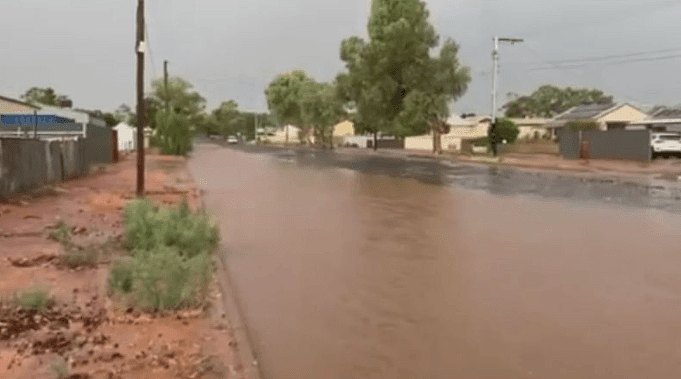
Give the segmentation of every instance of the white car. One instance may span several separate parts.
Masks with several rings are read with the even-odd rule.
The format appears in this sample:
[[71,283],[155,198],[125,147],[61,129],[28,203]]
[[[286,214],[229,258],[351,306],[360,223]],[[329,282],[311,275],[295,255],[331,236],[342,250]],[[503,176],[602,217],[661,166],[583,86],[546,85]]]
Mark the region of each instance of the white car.
[[651,136],[651,147],[653,155],[659,155],[657,154],[667,155],[676,154],[681,155],[681,134],[677,133],[653,133]]
[[230,144],[238,144],[238,139],[234,136],[229,136],[227,139],[227,143]]

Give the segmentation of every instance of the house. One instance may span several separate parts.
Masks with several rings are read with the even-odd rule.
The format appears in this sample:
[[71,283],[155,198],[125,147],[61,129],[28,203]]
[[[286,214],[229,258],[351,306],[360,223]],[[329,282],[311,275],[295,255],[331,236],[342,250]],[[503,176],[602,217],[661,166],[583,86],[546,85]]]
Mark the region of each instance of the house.
[[657,107],[650,111],[650,116],[644,120],[633,122],[627,125],[626,129],[631,130],[635,130],[646,129],[657,132],[681,132],[681,108]]
[[32,112],[39,109],[38,107],[22,101],[3,96],[0,96],[0,114],[10,114],[20,112]]
[[[258,131],[261,140],[266,141],[270,143],[281,144],[287,143],[291,144],[295,144],[300,142],[300,137],[301,129],[293,125],[286,125],[284,126],[278,127],[266,133]],[[307,137],[312,141],[314,141],[314,136]]]
[[112,128],[117,131],[118,151],[128,151],[136,149],[136,128],[131,126],[124,122],[122,122]]
[[[106,121],[95,112],[90,111],[59,107],[41,104],[37,104],[38,110],[25,110],[13,112],[14,115],[23,115],[32,116],[35,112],[39,116],[54,116],[61,121],[49,126],[45,125],[42,129],[38,124],[38,134],[45,136],[52,136],[75,135],[84,137],[88,137],[88,131],[97,134],[105,133],[105,128],[108,129]],[[18,130],[15,126],[14,130]]]
[[542,118],[535,118],[527,117],[525,118],[509,118],[510,122],[511,121],[518,127],[519,131],[518,139],[537,139],[542,138],[550,134],[549,130],[547,130],[546,126],[550,119]]
[[641,121],[648,118],[648,114],[629,104],[623,103],[612,103],[608,104],[583,104],[572,108],[556,116],[545,125],[550,132],[552,137],[557,137],[557,131],[564,127],[568,123],[574,121],[583,121],[587,120],[597,122],[599,126],[599,130],[610,130],[625,129],[625,126],[633,122]]
[[[491,118],[487,116],[475,116],[463,118],[457,115],[453,115],[445,121],[450,125],[450,132],[441,136],[442,149],[460,151],[463,140],[475,139],[487,136],[489,128],[491,124]],[[433,150],[433,135],[432,131],[427,134],[418,136],[407,137],[405,140],[405,149],[424,150]]]
[[333,136],[336,137],[341,137],[354,136],[355,134],[354,124],[350,121],[346,120],[334,126],[333,132]]

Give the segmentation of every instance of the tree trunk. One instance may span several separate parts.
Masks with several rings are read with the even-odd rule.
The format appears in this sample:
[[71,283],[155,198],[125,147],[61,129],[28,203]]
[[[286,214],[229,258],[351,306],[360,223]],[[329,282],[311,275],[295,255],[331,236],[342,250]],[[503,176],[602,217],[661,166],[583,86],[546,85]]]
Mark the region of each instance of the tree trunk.
[[378,142],[377,136],[377,132],[374,132],[373,135],[374,138],[373,149],[375,152],[377,149],[377,140]]
[[334,143],[333,139],[334,133],[333,127],[331,127],[329,133],[329,149],[332,150],[334,149]]

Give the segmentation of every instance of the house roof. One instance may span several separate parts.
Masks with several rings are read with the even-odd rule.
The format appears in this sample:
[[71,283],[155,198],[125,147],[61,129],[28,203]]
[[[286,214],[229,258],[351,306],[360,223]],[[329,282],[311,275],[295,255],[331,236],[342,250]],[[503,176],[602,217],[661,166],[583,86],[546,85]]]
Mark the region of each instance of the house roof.
[[559,115],[554,118],[554,121],[569,121],[576,120],[595,119],[604,114],[609,113],[627,104],[620,104],[612,103],[610,104],[593,104],[576,106]]
[[651,113],[651,119],[668,119],[681,118],[681,109],[679,108],[658,108]]
[[465,127],[463,126],[471,127],[487,121],[491,121],[491,117],[487,116],[476,116],[472,117],[462,118],[458,116],[448,118],[447,122],[450,126],[455,127]]
[[541,126],[545,125],[550,119],[542,118],[509,118],[509,120],[520,126],[526,126],[530,125]]
[[14,103],[31,107],[35,109],[40,109],[40,108],[36,106],[29,103],[11,98],[3,96],[0,95],[0,99],[6,101]]

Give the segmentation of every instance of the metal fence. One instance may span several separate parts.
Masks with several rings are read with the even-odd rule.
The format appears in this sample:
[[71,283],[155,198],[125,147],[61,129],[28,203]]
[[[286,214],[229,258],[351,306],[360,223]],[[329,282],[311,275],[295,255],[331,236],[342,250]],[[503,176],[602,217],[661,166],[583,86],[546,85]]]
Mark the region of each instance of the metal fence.
[[617,159],[647,162],[651,161],[650,131],[646,130],[616,130],[602,131],[598,130],[588,131],[579,131],[563,130],[558,133],[560,154],[563,158],[570,159],[579,159],[583,152],[588,158],[597,159]]
[[114,159],[114,149],[118,147],[114,145],[113,129],[106,127],[88,126],[88,137],[59,137],[39,136],[39,138],[0,137],[0,198],[5,198],[13,194],[26,192],[44,185],[70,179],[87,173],[91,165],[97,163],[111,163]]

